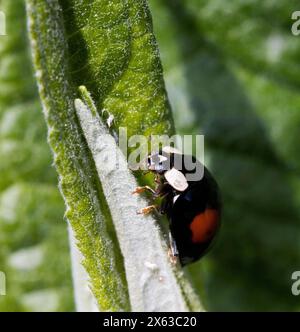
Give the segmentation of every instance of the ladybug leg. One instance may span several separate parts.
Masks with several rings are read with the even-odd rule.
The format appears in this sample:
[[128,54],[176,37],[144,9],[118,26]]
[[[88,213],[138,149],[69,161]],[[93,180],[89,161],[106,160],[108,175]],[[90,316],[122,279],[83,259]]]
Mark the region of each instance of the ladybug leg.
[[178,257],[179,255],[176,243],[170,231],[169,234],[169,239],[170,245],[172,252],[173,256],[174,256]]
[[171,234],[170,232],[169,234],[169,238],[170,246],[168,251],[168,255],[171,263],[172,265],[176,265],[178,262],[178,256],[179,254],[177,248],[176,243],[174,239]]
[[144,208],[137,212],[137,214],[141,214],[146,215],[150,214],[151,212],[155,210],[157,213],[158,211],[158,207],[157,209],[156,205],[150,205],[152,206],[148,206]]
[[156,173],[154,181],[158,184],[161,184],[161,177],[158,173],[157,175]]
[[146,191],[150,191],[153,195],[157,195],[156,191],[149,186],[144,186],[142,187],[138,187],[131,193],[134,194],[140,194]]
[[159,210],[160,214],[162,215],[166,214],[167,210],[168,210],[169,204],[168,199],[165,198],[167,198],[167,194],[162,194],[164,195],[160,195],[158,196],[162,198],[162,199]]
[[178,257],[173,255],[173,254],[172,250],[173,251],[171,247],[169,247],[168,252],[168,256],[171,264],[174,266],[176,265],[178,261]]

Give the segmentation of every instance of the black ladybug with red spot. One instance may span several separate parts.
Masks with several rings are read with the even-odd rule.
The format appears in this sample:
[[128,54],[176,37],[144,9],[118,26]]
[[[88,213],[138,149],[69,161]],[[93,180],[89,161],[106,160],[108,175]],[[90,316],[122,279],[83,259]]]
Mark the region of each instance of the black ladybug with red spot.
[[221,209],[221,200],[218,185],[208,170],[195,157],[183,154],[178,150],[172,147],[167,146],[162,148],[159,152],[150,155],[147,159],[147,168],[156,174],[155,181],[157,184],[154,190],[148,186],[136,188],[135,193],[140,193],[146,190],[150,191],[155,197],[161,197],[161,202],[159,207],[152,205],[143,209],[139,213],[148,214],[154,209],[158,210],[161,214],[166,214],[169,220],[171,249],[173,258],[178,257],[182,266],[196,261],[204,255],[209,249],[220,227]]

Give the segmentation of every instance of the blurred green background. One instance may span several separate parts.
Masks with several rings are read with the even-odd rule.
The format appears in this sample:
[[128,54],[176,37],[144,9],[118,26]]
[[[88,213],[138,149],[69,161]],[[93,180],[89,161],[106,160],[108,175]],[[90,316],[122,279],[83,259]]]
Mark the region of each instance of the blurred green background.
[[47,131],[40,104],[32,68],[26,32],[26,20],[24,4],[24,0],[0,0],[0,9],[6,14],[7,36],[0,36],[0,196],[0,270],[6,273],[7,285],[7,296],[0,296],[0,311],[51,311],[74,310],[68,241],[67,224],[64,218],[64,204],[57,186],[57,178],[47,140]]
[[[300,298],[291,294],[291,273],[300,269],[300,185],[299,176],[300,154],[299,138],[300,118],[300,38],[291,34],[291,12],[300,10],[298,1],[290,0],[279,1],[235,0],[228,2],[217,0],[149,0],[165,73],[167,88],[174,113],[178,133],[205,134],[205,161],[217,179],[223,193],[224,209],[223,226],[215,248],[207,257],[187,269],[208,310],[243,311],[300,310]],[[57,188],[57,177],[53,168],[51,154],[46,141],[46,130],[32,71],[27,39],[24,0],[0,0],[0,9],[7,14],[7,36],[0,39],[0,270],[7,273],[7,296],[0,297],[0,311],[74,311],[67,232],[67,225],[63,217],[64,204]]]

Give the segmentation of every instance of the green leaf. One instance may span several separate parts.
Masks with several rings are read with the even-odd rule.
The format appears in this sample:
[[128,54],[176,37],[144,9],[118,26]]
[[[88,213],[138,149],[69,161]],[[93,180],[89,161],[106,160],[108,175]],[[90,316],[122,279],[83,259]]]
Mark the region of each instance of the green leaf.
[[83,263],[91,279],[91,286],[99,305],[102,310],[124,310],[129,309],[125,279],[120,266],[122,262],[121,254],[113,243],[111,233],[112,225],[100,184],[95,173],[95,168],[77,122],[73,104],[76,89],[74,83],[69,79],[70,73],[69,65],[66,60],[68,52],[61,6],[57,1],[48,2],[40,1],[28,1],[28,14],[30,21],[30,27],[31,37],[34,54],[34,62],[39,82],[40,93],[44,108],[49,131],[49,141],[53,151],[55,163],[60,177],[60,187],[65,199],[67,209],[66,216],[71,224],[80,249],[84,256]]
[[[53,151],[55,162],[60,178],[60,187],[67,206],[66,215],[71,225],[80,250],[84,257],[84,265],[91,279],[91,286],[101,310],[128,310],[129,306],[122,257],[118,246],[112,221],[115,215],[108,203],[99,180],[94,160],[79,125],[74,106],[78,85],[86,85],[101,114],[104,109],[114,116],[116,128],[127,127],[129,136],[133,134],[173,134],[174,128],[162,75],[162,69],[155,39],[152,32],[151,18],[145,1],[130,0],[126,1],[57,1],[27,0],[30,32],[34,57],[34,62],[49,132],[49,141]],[[199,309],[198,301],[186,281],[181,281],[180,287],[188,303],[185,308]]]
[[99,110],[105,109],[115,116],[116,127],[127,127],[129,136],[135,134],[151,134],[173,133],[173,123],[162,77],[162,70],[157,47],[152,31],[151,17],[145,0],[113,1],[109,0],[84,2],[75,0],[60,1],[67,44],[67,51],[66,56],[69,63],[69,70],[70,80],[74,86],[85,85],[92,95]]
[[93,157],[108,205],[110,209],[124,258],[124,262],[132,309],[134,311],[160,312],[173,311],[202,310],[199,301],[182,276],[181,271],[170,264],[165,241],[160,233],[155,220],[152,216],[137,215],[137,211],[148,205],[146,199],[135,195],[127,195],[132,189],[137,187],[137,182],[133,175],[128,168],[127,162],[123,153],[116,143],[114,138],[109,133],[108,129],[98,114],[94,103],[85,87],[81,86],[82,99],[75,99],[76,112],[82,129]]
[[7,24],[7,36],[0,36],[0,170],[1,175],[0,184],[0,270],[6,273],[8,288],[7,296],[0,296],[0,311],[39,311],[44,309],[37,305],[35,301],[29,301],[25,299],[41,299],[45,302],[52,298],[47,308],[52,311],[66,311],[73,310],[74,306],[73,302],[66,223],[63,222],[63,202],[57,188],[55,173],[51,166],[51,155],[46,140],[46,127],[42,116],[32,69],[26,34],[26,20],[25,5],[23,0],[1,0],[0,9],[5,12]]

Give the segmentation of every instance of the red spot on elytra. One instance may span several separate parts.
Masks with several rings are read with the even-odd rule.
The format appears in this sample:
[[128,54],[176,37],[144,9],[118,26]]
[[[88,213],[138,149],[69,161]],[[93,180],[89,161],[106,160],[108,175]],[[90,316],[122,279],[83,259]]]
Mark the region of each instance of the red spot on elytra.
[[192,232],[192,242],[195,243],[205,242],[209,240],[213,237],[217,230],[219,225],[219,213],[217,210],[211,209],[206,209],[204,212],[199,214],[195,216],[191,224],[190,225],[190,229]]

